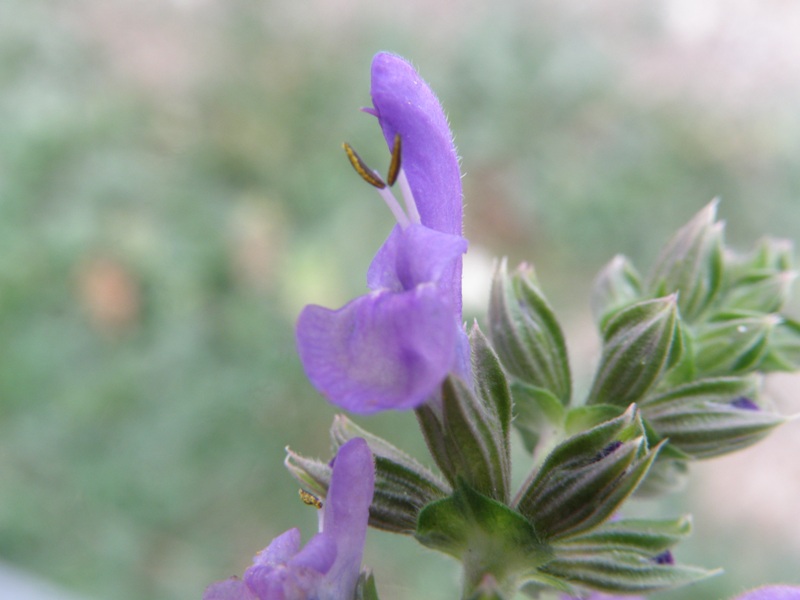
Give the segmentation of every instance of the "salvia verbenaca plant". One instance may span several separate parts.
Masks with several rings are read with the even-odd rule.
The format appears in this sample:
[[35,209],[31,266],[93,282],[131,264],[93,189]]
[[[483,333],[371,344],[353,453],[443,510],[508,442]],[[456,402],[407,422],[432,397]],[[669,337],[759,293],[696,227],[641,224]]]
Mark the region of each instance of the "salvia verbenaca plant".
[[[382,52],[372,62],[370,114],[376,117],[390,150],[386,177],[369,167],[348,144],[343,147],[352,166],[383,198],[397,222],[367,271],[369,292],[337,310],[308,305],[296,324],[299,355],[310,381],[331,403],[362,416],[384,410],[414,410],[435,470],[424,466],[401,449],[371,433],[344,415],[336,416],[330,431],[334,457],[329,463],[288,451],[285,464],[302,487],[301,498],[319,509],[320,531],[302,547],[299,530],[292,529],[271,541],[242,576],[209,585],[203,600],[377,600],[379,591],[372,573],[360,565],[367,526],[414,537],[422,545],[448,554],[463,564],[462,600],[510,600],[520,595],[528,597],[614,599],[687,585],[718,572],[677,562],[671,550],[691,533],[690,517],[643,520],[623,517],[625,502],[633,496],[657,496],[681,487],[694,461],[733,452],[757,442],[784,421],[762,393],[765,374],[800,369],[800,323],[782,313],[794,276],[791,243],[767,238],[746,255],[726,248],[713,200],[668,241],[650,272],[643,276],[625,256],[614,257],[598,276],[590,302],[603,343],[599,363],[586,397],[575,397],[563,330],[530,265],[510,269],[501,261],[494,274],[485,328],[463,325],[461,309],[461,261],[468,245],[462,234],[462,190],[458,159],[444,112],[433,92],[403,58]],[[519,489],[511,487],[511,437],[519,439],[530,457],[522,466],[528,473]],[[741,595],[738,600],[800,599],[800,587],[770,586]]]

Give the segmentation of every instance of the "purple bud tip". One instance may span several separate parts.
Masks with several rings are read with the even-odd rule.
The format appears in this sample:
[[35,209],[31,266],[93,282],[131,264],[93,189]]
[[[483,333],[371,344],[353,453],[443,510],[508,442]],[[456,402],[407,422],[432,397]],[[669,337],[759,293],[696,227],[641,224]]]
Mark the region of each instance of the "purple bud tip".
[[599,452],[596,455],[593,462],[598,462],[613,453],[623,445],[621,441],[615,440],[609,444]]
[[748,410],[753,410],[757,411],[760,410],[759,406],[754,402],[750,399],[746,397],[739,397],[731,402],[731,406],[739,409]]
[[652,558],[652,561],[660,565],[675,565],[675,560],[672,554],[668,549]]

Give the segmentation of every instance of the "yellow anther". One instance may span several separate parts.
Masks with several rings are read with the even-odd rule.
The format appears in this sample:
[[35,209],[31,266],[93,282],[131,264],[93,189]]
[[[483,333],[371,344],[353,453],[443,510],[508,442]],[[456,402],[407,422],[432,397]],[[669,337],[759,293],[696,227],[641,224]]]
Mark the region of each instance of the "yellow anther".
[[361,158],[347,142],[343,143],[343,147],[351,164],[358,174],[369,184],[379,189],[383,189],[386,187],[386,183],[371,169],[367,166]]
[[394,140],[391,156],[391,160],[387,175],[387,182],[389,186],[393,186],[399,174],[401,163],[401,139],[399,134],[396,134]]
[[315,507],[317,509],[322,509],[323,505],[322,501],[314,495],[304,490],[300,489],[299,494],[300,498],[304,504]]

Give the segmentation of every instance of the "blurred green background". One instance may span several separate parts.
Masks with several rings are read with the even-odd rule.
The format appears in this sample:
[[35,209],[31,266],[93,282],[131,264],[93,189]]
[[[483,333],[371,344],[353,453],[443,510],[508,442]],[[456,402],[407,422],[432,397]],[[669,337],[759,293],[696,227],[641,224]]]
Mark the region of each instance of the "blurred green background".
[[[3,0],[0,11],[0,558],[89,598],[119,600],[199,598],[208,582],[241,572],[254,552],[291,525],[311,535],[317,522],[282,465],[284,445],[309,455],[329,456],[327,431],[333,412],[305,380],[293,346],[293,321],[306,302],[335,307],[363,292],[366,267],[393,223],[383,203],[349,168],[339,144],[349,140],[369,162],[383,169],[389,158],[374,121],[357,110],[369,102],[369,62],[377,50],[393,50],[411,59],[442,100],[449,114],[465,172],[466,233],[471,242],[465,287],[467,313],[480,315],[491,256],[531,261],[566,325],[579,379],[587,377],[596,340],[589,321],[587,296],[593,274],[617,252],[627,253],[644,270],[668,235],[717,194],[733,245],[748,246],[764,233],[795,239],[800,231],[800,12],[794,2],[608,0],[603,3],[320,0],[116,0]],[[795,422],[758,448],[699,467],[690,490],[662,504],[637,506],[644,515],[695,513],[697,534],[676,552],[680,560],[728,570],[724,577],[659,598],[720,598],[759,582],[795,579],[800,556],[798,443]],[[405,539],[371,531],[366,562],[374,566],[383,600],[454,598],[458,575],[456,564]],[[409,413],[358,420],[424,459],[423,444]],[[799,410],[787,380],[771,389],[785,411]]]

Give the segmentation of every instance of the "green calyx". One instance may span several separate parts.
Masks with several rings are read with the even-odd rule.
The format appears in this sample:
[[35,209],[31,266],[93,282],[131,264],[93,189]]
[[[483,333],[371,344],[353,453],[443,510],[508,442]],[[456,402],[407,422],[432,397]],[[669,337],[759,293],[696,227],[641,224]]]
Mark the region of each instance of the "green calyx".
[[523,581],[534,574],[538,568],[552,557],[550,549],[540,538],[531,524],[524,516],[505,505],[482,494],[462,482],[451,496],[428,505],[421,511],[415,536],[423,545],[447,553],[463,562],[465,575],[464,598],[504,598],[515,591]]

